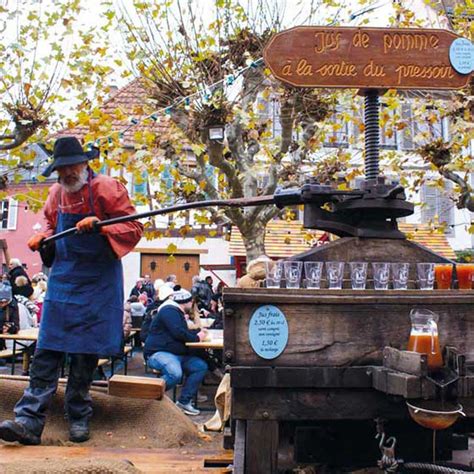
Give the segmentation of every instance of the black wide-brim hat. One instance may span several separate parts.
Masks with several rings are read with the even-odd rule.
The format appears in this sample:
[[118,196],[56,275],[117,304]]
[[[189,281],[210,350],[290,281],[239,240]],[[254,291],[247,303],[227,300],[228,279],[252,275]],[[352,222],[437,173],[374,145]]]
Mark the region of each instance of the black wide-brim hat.
[[94,147],[89,151],[84,151],[78,139],[72,135],[67,137],[62,137],[55,141],[53,152],[53,162],[46,168],[42,174],[44,177],[49,177],[53,171],[55,171],[58,167],[72,165],[87,161],[99,157],[99,149]]

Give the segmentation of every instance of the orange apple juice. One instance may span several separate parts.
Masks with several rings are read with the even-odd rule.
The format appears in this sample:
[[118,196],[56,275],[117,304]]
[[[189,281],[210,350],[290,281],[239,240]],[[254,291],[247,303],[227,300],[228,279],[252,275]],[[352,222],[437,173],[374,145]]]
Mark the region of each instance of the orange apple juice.
[[[429,369],[435,369],[439,368],[443,366],[443,362],[439,342],[438,335],[424,334],[423,333],[417,334],[411,333],[408,344],[408,350],[411,351],[427,354],[427,363]],[[433,347],[432,344],[432,337],[433,339]]]
[[456,264],[456,268],[458,280],[458,289],[472,289],[474,272],[474,264]]
[[435,264],[435,277],[437,285],[437,289],[450,289],[451,287],[452,276],[453,268],[452,264]]

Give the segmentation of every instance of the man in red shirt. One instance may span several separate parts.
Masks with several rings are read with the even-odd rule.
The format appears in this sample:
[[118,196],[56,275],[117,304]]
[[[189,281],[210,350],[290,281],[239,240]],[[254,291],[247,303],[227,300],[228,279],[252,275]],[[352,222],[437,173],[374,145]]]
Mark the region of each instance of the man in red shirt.
[[15,407],[15,421],[0,422],[0,439],[28,444],[39,444],[44,426],[47,408],[57,388],[59,374],[65,352],[70,355],[70,368],[65,397],[65,409],[70,428],[70,441],[81,442],[89,439],[89,419],[93,415],[89,388],[99,357],[106,357],[120,354],[122,342],[123,292],[123,276],[120,258],[132,250],[141,238],[144,226],[137,221],[115,224],[95,231],[94,223],[101,220],[134,214],[135,210],[123,185],[111,177],[94,173],[86,162],[98,156],[98,150],[85,153],[76,137],[64,137],[57,140],[54,147],[54,160],[43,174],[48,177],[55,170],[58,174],[58,182],[51,187],[44,211],[47,222],[47,232],[32,237],[27,243],[32,250],[38,250],[46,237],[73,227],[79,232],[56,241],[55,255],[44,302],[38,342],[30,372],[30,385]]

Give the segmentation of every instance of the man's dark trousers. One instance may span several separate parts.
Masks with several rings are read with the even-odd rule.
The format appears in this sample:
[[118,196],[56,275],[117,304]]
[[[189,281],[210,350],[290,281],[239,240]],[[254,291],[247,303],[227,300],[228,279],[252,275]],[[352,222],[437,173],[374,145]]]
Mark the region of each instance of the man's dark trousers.
[[[36,435],[41,436],[45,424],[46,412],[57,389],[58,381],[65,354],[60,352],[43,349],[36,349],[30,372],[30,384],[14,408],[16,421],[25,425],[27,429]],[[70,368],[65,397],[65,412],[70,423],[77,420],[89,419],[92,414],[92,401],[89,393],[89,389],[98,360],[97,355],[85,354],[70,354]]]

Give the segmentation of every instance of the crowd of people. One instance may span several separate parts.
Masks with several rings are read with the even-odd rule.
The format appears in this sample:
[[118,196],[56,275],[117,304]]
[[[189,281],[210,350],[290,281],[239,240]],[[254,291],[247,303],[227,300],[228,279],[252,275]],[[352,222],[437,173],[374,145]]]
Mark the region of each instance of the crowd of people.
[[[214,288],[211,275],[202,280],[198,275],[193,278],[190,290],[182,288],[175,275],[168,275],[165,280],[159,279],[152,283],[149,275],[145,275],[137,281],[124,305],[123,322],[123,337],[124,341],[129,337],[132,329],[140,329],[134,336],[134,346],[143,346],[143,354],[149,368],[156,371],[166,382],[167,390],[172,390],[178,383],[183,383],[180,397],[176,404],[188,415],[197,415],[200,411],[192,403],[207,372],[211,371],[219,377],[222,376],[221,366],[222,356],[219,351],[191,350],[184,344],[205,340],[207,336],[207,329],[203,327],[201,318],[212,319],[210,328],[222,329],[222,281]],[[20,330],[38,327],[47,286],[48,276],[41,272],[30,277],[19,259],[13,257],[9,263],[9,272],[3,275],[0,285],[0,325],[3,333],[15,334]],[[12,341],[0,339],[0,349],[11,349]],[[23,374],[27,373],[26,366]]]
[[[193,401],[208,370],[220,377],[222,373],[221,368],[221,355],[219,351],[191,350],[184,343],[206,340],[208,330],[203,327],[201,318],[213,319],[210,328],[222,329],[222,281],[214,289],[212,276],[201,279],[198,275],[193,278],[190,290],[182,288],[175,275],[168,275],[165,280],[159,279],[152,283],[149,275],[145,275],[137,281],[124,305],[123,322],[123,337],[124,341],[129,337],[132,329],[140,329],[134,336],[134,346],[143,347],[143,354],[149,368],[157,371],[165,381],[168,391],[183,381],[182,391],[176,405],[189,415],[199,415],[199,410],[193,406]],[[9,272],[4,274],[0,286],[0,325],[3,333],[14,334],[21,330],[37,327],[41,320],[41,314],[48,278],[44,273],[37,273],[31,279],[19,259],[13,257],[9,263]],[[12,341],[0,339],[0,349],[11,349]],[[27,374],[27,366],[23,372]]]
[[201,321],[202,317],[212,319],[211,329],[222,329],[222,283],[214,289],[212,277],[208,276],[203,281],[196,275],[190,290],[181,287],[175,275],[168,275],[165,280],[157,279],[153,284],[149,275],[145,275],[136,282],[124,307],[124,335],[129,336],[132,327],[140,330],[135,343],[140,345],[144,344],[143,353],[147,365],[164,379],[168,390],[173,389],[177,384],[182,383],[181,395],[175,404],[187,415],[198,415],[199,411],[192,403],[197,396],[199,388],[208,370],[221,377],[222,354],[218,351],[210,352],[203,350],[190,349],[185,343],[206,340],[208,334]]

